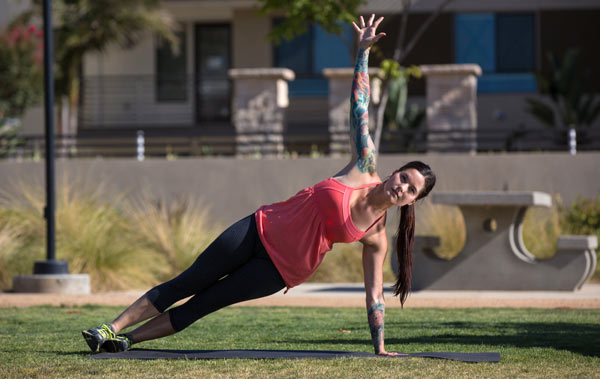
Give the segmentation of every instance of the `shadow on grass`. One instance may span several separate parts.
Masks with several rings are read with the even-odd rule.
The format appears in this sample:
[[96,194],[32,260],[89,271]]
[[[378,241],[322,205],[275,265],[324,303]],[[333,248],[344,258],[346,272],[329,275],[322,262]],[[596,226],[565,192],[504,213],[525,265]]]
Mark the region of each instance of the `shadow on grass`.
[[[511,346],[519,348],[551,348],[557,350],[564,350],[585,356],[600,357],[600,324],[585,324],[558,322],[504,322],[496,323],[474,322],[443,322],[403,323],[387,323],[398,329],[411,330],[411,334],[416,332],[421,335],[399,338],[390,337],[385,339],[387,344],[398,344],[402,345],[413,344],[446,344],[504,346]],[[371,340],[363,339],[355,339],[341,338],[336,339],[285,341],[290,343],[295,342],[321,344],[335,344],[358,345],[370,344]],[[428,335],[423,335],[418,330],[426,330]]]

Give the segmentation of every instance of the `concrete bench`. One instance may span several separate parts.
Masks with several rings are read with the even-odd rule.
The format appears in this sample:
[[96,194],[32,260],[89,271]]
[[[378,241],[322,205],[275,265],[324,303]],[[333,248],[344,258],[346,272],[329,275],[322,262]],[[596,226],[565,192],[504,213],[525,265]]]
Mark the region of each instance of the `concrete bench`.
[[[522,237],[523,220],[528,207],[533,206],[551,207],[552,202],[551,195],[541,192],[514,192],[486,191],[484,192],[439,192],[432,195],[432,203],[454,205],[461,209],[465,222],[467,238],[462,251],[454,258],[450,260],[441,259],[432,252],[437,245],[435,238],[418,236],[415,240],[412,287],[415,290],[425,289],[440,290],[577,290],[593,275],[596,264],[595,248],[599,245],[596,236],[561,236],[558,240],[557,253],[550,259],[538,260],[525,248]],[[398,271],[394,252],[392,260],[394,271]]]

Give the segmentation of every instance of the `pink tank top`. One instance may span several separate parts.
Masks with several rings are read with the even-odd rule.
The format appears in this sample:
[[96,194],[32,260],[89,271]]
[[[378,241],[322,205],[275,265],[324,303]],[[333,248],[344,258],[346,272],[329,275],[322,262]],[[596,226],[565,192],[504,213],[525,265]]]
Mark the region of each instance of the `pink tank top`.
[[329,178],[301,191],[286,201],[263,206],[256,211],[255,216],[258,232],[262,242],[267,252],[289,289],[307,280],[314,272],[323,259],[326,252],[331,250],[333,243],[340,242],[348,243],[360,240],[375,225],[382,219],[380,218],[365,232],[360,231],[353,223],[349,204],[351,195],[354,190],[373,186],[380,183],[373,183],[354,188],[346,185],[333,178]]

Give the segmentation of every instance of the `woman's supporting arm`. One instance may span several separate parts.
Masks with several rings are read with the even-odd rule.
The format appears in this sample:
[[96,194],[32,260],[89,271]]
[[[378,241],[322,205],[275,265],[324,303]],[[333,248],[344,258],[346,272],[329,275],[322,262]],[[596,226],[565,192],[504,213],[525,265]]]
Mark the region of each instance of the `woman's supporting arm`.
[[374,233],[370,233],[361,240],[363,247],[363,254],[362,258],[363,264],[364,280],[366,295],[366,302],[368,322],[371,333],[375,354],[390,355],[386,351],[384,345],[384,330],[385,302],[383,292],[383,267],[385,260],[387,249],[387,240],[384,223],[379,223],[375,228]]
[[376,354],[381,354],[385,352],[384,343],[384,325],[385,307],[384,302],[378,301],[368,309],[368,320],[373,344],[374,348]]

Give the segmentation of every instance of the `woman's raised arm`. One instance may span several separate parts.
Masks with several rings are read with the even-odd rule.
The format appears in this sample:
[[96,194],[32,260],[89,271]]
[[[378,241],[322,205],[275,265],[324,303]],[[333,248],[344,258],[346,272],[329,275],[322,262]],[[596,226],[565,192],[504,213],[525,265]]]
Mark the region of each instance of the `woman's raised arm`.
[[376,34],[376,30],[383,19],[383,16],[374,21],[376,15],[372,14],[369,19],[367,26],[362,16],[360,18],[360,27],[353,22],[352,24],[358,35],[358,52],[354,72],[351,96],[350,123],[350,134],[353,160],[356,159],[356,164],[360,173],[374,173],[376,168],[376,153],[374,144],[369,133],[368,122],[369,88],[368,59],[370,48],[378,39],[385,35],[385,33]]

